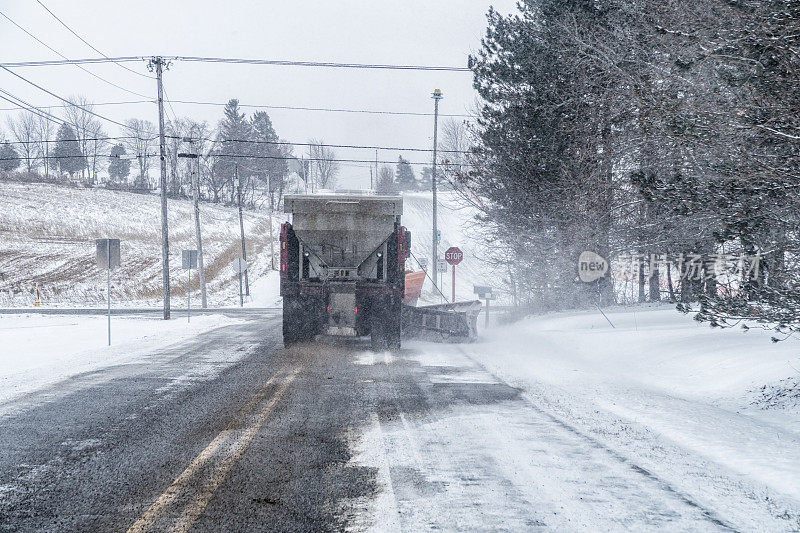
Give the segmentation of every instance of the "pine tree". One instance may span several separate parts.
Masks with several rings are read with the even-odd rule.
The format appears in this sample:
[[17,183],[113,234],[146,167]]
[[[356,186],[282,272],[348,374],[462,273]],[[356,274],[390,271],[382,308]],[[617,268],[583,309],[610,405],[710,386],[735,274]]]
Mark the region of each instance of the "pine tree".
[[85,156],[82,152],[76,136],[71,126],[65,123],[59,128],[56,137],[56,144],[51,157],[55,158],[60,170],[69,173],[71,177],[73,174],[82,170],[86,167],[87,161]]
[[401,156],[399,156],[397,166],[396,175],[395,179],[399,190],[404,191],[411,191],[416,190],[417,186],[416,177],[412,168],[408,161]]
[[277,144],[279,139],[267,111],[256,111],[250,121],[254,142],[252,149],[253,160],[250,167],[257,171],[256,176],[264,186],[269,185],[270,206],[274,209],[276,200],[279,201],[284,189],[289,172],[287,155],[283,145]]
[[238,99],[230,99],[224,109],[224,116],[219,125],[219,133],[218,137],[219,147],[217,161],[214,171],[224,176],[230,186],[232,204],[236,199],[236,191],[234,185],[234,177],[237,165],[243,190],[247,190],[246,183],[247,178],[255,173],[253,162],[250,158],[254,153],[254,145],[249,142],[253,140],[253,129],[251,123],[240,110]]
[[19,156],[13,146],[9,142],[0,143],[0,170],[7,172],[15,170],[20,164]]
[[432,171],[431,167],[423,167],[421,171],[421,175],[419,180],[418,185],[419,190],[424,191],[430,191],[432,186]]
[[125,147],[121,144],[117,144],[112,147],[110,154],[110,161],[108,169],[109,176],[113,180],[124,180],[130,174],[131,161],[122,157],[126,155]]
[[376,185],[376,193],[380,194],[389,195],[397,194],[398,190],[395,178],[394,173],[390,167],[385,166],[380,169]]

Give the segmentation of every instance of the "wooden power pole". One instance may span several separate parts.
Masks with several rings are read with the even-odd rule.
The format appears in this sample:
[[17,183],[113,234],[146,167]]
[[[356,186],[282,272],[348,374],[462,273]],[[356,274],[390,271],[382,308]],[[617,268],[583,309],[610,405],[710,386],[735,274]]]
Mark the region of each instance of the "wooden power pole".
[[163,68],[170,66],[159,56],[152,57],[148,66],[151,71],[155,69],[157,80],[158,104],[160,155],[160,172],[162,243],[162,268],[163,290],[163,318],[168,321],[170,317],[170,289],[169,256],[168,221],[167,198],[166,146],[165,145],[164,122],[163,88],[162,73]]

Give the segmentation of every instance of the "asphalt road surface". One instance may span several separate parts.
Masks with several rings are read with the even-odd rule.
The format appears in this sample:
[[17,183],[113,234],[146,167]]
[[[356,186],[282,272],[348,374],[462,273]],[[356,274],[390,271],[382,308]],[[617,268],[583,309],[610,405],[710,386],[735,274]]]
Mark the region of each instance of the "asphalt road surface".
[[[592,523],[602,529],[728,530],[728,526],[711,511],[529,403],[518,390],[477,367],[468,376],[413,360],[414,345],[397,353],[370,354],[367,343],[324,341],[283,349],[278,312],[249,317],[246,323],[214,330],[191,341],[156,352],[141,361],[87,373],[0,406],[0,531],[302,531],[459,529],[468,530],[570,530],[570,524]],[[512,441],[516,450],[493,456],[490,452]],[[513,464],[524,457],[528,467]]]

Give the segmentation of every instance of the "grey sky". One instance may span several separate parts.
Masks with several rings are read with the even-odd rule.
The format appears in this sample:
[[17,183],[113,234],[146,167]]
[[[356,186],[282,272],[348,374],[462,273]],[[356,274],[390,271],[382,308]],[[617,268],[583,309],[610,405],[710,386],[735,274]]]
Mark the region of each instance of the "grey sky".
[[[90,43],[109,56],[148,55],[152,54],[347,62],[466,66],[467,55],[478,48],[485,29],[485,13],[491,4],[504,14],[514,10],[515,0],[290,1],[262,2],[241,0],[176,2],[145,0],[127,2],[107,1],[42,0],[50,9]],[[432,111],[431,91],[438,87],[445,93],[440,112],[458,114],[468,112],[475,102],[470,73],[354,70],[317,68],[184,63],[175,63],[165,75],[165,89],[169,99],[223,102],[236,96],[243,104],[276,105],[425,112]],[[289,110],[268,110],[279,136],[289,141],[303,142],[314,136],[335,144],[371,144],[391,146],[429,147],[432,136],[432,120],[428,117],[362,115]],[[1,11],[70,59],[98,56],[54,20],[35,0],[13,1],[0,1]],[[107,85],[73,66],[19,68],[17,72],[63,96],[81,94],[96,102],[136,100],[141,98]],[[59,58],[0,16],[0,61],[52,59]],[[155,96],[155,82],[135,75],[112,64],[87,66],[92,71],[132,91]],[[17,96],[40,106],[57,103],[53,98],[1,71],[0,85]],[[157,121],[154,104],[97,107],[97,112],[119,121],[135,116]],[[222,108],[173,103],[174,113],[217,124]],[[368,182],[368,170],[344,165],[342,175]],[[338,156],[357,159],[375,157],[372,151],[338,150]],[[427,153],[405,155],[411,160],[426,161]],[[129,63],[128,67],[146,74],[145,64]],[[396,160],[398,153],[381,152],[380,159]],[[108,134],[119,133],[116,125],[106,124]]]

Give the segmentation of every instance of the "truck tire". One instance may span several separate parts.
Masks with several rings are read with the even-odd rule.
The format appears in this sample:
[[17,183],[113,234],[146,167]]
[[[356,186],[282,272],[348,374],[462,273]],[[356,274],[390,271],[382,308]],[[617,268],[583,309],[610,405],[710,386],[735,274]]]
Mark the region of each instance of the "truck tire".
[[388,346],[385,331],[385,323],[383,314],[380,309],[373,309],[371,320],[371,347],[373,351],[381,351],[386,350]]
[[297,343],[313,341],[316,335],[322,332],[324,325],[324,305],[319,298],[304,296],[285,296],[283,304],[283,332],[284,346],[289,346]]
[[300,329],[300,324],[298,318],[301,315],[298,312],[299,305],[298,298],[286,296],[283,299],[283,329],[282,327],[284,346],[287,347],[297,343],[299,338]]
[[401,312],[401,302],[397,301],[393,298],[389,306],[387,307],[387,311],[384,322],[386,341],[388,348],[392,350],[399,350],[401,347],[401,325],[402,321]]
[[386,349],[395,350],[400,349],[401,345],[401,306],[399,301],[395,302],[394,299],[387,299],[373,303],[372,310],[371,333],[371,343],[373,351],[381,351]]

